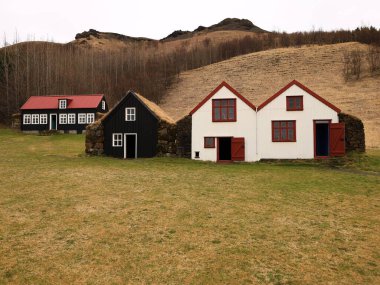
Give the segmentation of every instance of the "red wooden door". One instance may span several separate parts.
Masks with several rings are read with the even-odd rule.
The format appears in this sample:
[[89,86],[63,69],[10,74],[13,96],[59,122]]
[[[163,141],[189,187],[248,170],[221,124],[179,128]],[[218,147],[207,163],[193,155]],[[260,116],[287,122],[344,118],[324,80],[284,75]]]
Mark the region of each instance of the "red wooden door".
[[232,138],[231,141],[231,160],[234,161],[244,161],[245,159],[245,147],[244,138]]
[[331,123],[330,126],[330,137],[329,141],[330,145],[330,156],[344,156],[345,152],[345,124],[343,123]]

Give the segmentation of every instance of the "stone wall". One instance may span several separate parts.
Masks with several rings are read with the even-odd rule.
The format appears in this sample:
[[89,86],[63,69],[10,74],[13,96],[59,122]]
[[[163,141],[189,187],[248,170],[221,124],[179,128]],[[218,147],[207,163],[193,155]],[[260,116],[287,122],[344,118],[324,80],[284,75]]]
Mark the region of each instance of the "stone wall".
[[177,156],[182,157],[190,158],[191,156],[191,135],[192,123],[191,116],[186,116],[177,122],[176,131],[177,132],[176,139],[176,152]]
[[11,121],[11,128],[15,129],[19,129],[20,131],[21,125],[21,114],[19,113],[14,113],[16,114],[12,114]]
[[345,136],[346,152],[354,151],[363,152],[365,151],[365,135],[363,122],[359,119],[351,115],[349,115],[344,113],[340,113],[339,116],[339,122],[341,122],[345,123]]
[[158,135],[157,152],[157,156],[168,156],[175,155],[176,153],[176,126],[163,121],[159,121],[158,126]]
[[95,155],[102,155],[104,152],[104,136],[103,125],[100,120],[96,120],[93,124],[88,125],[86,128],[85,150],[86,154]]

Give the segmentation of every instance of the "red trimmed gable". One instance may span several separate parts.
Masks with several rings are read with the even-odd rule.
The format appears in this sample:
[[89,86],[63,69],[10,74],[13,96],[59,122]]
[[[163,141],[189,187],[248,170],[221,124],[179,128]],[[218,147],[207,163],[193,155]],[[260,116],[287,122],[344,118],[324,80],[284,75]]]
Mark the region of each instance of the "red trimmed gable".
[[92,95],[62,95],[40,96],[31,96],[23,105],[20,109],[23,110],[46,109],[59,109],[59,100],[66,99],[67,101],[67,109],[78,109],[97,108],[104,97],[104,94],[96,94]]
[[261,110],[264,107],[292,86],[295,85],[297,86],[324,104],[338,113],[342,112],[341,111],[340,109],[317,94],[296,80],[293,80],[285,86],[272,96],[265,101],[258,107],[257,111]]
[[222,88],[225,87],[240,99],[255,111],[256,111],[256,107],[249,101],[227,83],[224,81],[217,87],[207,96],[188,114],[191,115],[192,115],[202,106]]

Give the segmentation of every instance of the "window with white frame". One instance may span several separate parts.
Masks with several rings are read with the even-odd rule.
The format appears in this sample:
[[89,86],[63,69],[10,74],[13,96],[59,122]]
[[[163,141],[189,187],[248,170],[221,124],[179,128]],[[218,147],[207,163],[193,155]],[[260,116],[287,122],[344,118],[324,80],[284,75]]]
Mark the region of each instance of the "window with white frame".
[[112,146],[115,147],[122,147],[122,134],[120,133],[113,133]]
[[31,115],[29,114],[24,114],[23,117],[23,124],[31,124]]
[[68,124],[75,124],[75,122],[76,114],[72,113],[71,113],[69,114],[68,115]]
[[59,124],[67,124],[67,114],[59,114]]
[[32,114],[32,124],[39,124],[39,114]]
[[136,119],[136,108],[132,107],[134,108],[126,108],[125,111],[125,117],[126,115],[125,120],[128,121],[135,121]]
[[65,99],[61,100],[59,100],[59,109],[66,109],[67,107],[67,100]]
[[105,110],[106,108],[106,104],[104,100],[102,100],[102,110]]
[[47,124],[47,114],[40,114],[40,124]]
[[79,113],[78,116],[78,124],[86,124],[86,114],[84,113]]
[[95,114],[93,113],[87,113],[87,124],[93,123],[95,119]]

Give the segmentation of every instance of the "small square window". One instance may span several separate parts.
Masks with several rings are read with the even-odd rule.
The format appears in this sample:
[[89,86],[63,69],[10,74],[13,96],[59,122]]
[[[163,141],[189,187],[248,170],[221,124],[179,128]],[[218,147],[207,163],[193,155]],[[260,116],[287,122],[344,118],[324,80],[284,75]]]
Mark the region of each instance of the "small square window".
[[303,96],[288,96],[286,97],[287,111],[302,111],[303,109]]
[[72,114],[68,114],[68,124],[75,124],[75,120],[76,114],[70,113]]
[[135,121],[136,119],[136,108],[132,107],[134,108],[126,108],[125,111],[125,120],[128,121]]
[[115,133],[113,134],[112,145],[114,147],[122,147],[123,143],[122,138],[122,134],[120,133]]
[[78,116],[78,124],[86,124],[86,114],[84,113],[79,113]]
[[40,114],[40,124],[47,124],[47,114]]
[[59,124],[67,124],[67,114],[59,114]]
[[31,115],[29,114],[24,114],[23,117],[23,124],[31,124]]
[[215,148],[215,137],[205,137],[204,140],[204,148]]
[[59,109],[66,109],[67,107],[67,100],[65,99],[61,100],[59,100]]
[[87,124],[90,124],[94,122],[95,120],[95,114],[93,113],[87,113]]
[[295,142],[296,140],[296,121],[272,121],[272,141],[275,142]]
[[200,156],[200,152],[199,151],[195,151],[195,158],[200,158],[199,154]]

